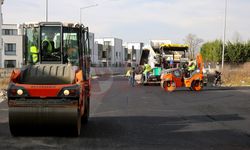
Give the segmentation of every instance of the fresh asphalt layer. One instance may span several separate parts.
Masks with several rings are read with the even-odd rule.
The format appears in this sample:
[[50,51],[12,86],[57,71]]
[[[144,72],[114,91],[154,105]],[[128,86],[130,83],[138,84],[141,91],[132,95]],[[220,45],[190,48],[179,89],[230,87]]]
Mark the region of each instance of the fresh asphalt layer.
[[190,91],[185,88],[181,88],[171,93],[167,93],[158,86],[145,86],[137,85],[134,87],[130,87],[126,78],[120,77],[110,77],[106,76],[92,80],[91,107],[91,113],[89,123],[82,127],[81,134],[78,138],[69,137],[49,136],[40,136],[12,137],[9,131],[8,120],[8,109],[6,100],[0,103],[0,149],[23,149],[27,150],[32,149],[42,149],[46,150],[53,149],[77,149],[81,150],[86,149],[93,149],[118,150],[116,149],[135,150],[140,149],[145,150],[149,149],[156,150],[160,149],[165,150],[169,149],[180,150],[178,149],[191,150],[221,149],[230,150],[246,150],[250,149],[250,88],[222,88],[206,87],[203,91],[199,92]]

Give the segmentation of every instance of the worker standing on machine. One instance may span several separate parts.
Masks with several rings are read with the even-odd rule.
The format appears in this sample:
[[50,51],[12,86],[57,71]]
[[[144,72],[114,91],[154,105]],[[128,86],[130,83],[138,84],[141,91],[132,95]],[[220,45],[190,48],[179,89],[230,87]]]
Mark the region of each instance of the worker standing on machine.
[[194,63],[195,62],[191,62],[191,63],[188,67],[189,78],[194,71],[195,71],[195,67],[196,67]]
[[34,64],[38,62],[38,48],[34,45],[33,44],[30,48],[30,50],[31,62]]

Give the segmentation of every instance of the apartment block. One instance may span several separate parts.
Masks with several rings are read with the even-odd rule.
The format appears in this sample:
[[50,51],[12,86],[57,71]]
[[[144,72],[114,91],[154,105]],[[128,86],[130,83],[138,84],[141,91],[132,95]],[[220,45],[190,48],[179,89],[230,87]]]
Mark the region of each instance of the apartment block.
[[23,37],[20,31],[19,26],[18,24],[3,24],[2,27],[2,33],[3,47],[0,53],[1,57],[0,68],[20,68],[22,64],[23,56]]

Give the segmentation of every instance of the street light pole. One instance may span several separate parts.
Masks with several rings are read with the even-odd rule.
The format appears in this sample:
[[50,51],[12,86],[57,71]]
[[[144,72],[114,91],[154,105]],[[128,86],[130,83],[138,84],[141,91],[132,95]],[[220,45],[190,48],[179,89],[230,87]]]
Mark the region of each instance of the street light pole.
[[98,6],[98,4],[94,4],[92,5],[91,5],[83,7],[80,8],[80,25],[82,22],[82,10],[88,8],[94,7]]
[[46,0],[46,4],[45,13],[45,19],[47,23],[48,21],[48,0]]
[[226,35],[227,20],[227,2],[228,4],[227,0],[225,0],[225,9],[224,24],[224,29],[223,42],[222,57],[222,69],[223,71],[224,63],[224,57],[225,49]]

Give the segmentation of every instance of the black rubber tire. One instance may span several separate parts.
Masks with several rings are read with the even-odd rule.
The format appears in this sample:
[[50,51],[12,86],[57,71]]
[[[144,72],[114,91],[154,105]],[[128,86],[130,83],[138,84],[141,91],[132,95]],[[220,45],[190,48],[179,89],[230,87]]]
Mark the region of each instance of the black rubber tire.
[[78,111],[78,119],[76,124],[77,125],[73,127],[72,130],[71,135],[74,137],[78,137],[80,135],[81,131],[81,118],[80,111]]
[[84,124],[88,123],[90,111],[90,97],[88,96],[86,96],[85,99],[84,113],[81,119],[82,123]]
[[15,136],[13,137],[24,135],[22,134],[24,133],[19,130],[15,129],[12,127],[11,126],[12,125],[9,125],[10,127],[10,132],[12,136]]
[[[196,84],[201,84],[199,86],[201,86],[201,91],[203,87],[203,82],[198,80],[193,80],[191,84],[191,90],[193,91],[197,91],[194,87],[198,86]],[[197,82],[198,82],[199,83],[197,83]]]

